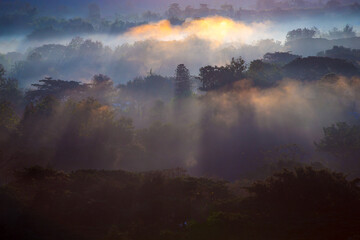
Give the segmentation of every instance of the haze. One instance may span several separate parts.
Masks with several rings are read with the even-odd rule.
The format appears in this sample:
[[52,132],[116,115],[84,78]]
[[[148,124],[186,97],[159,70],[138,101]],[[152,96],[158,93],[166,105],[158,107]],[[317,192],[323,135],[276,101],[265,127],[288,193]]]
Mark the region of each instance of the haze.
[[2,0],[0,7],[0,239],[7,239],[182,240],[228,240],[311,239],[357,240],[360,235],[360,189],[359,185],[360,169],[360,0],[331,1],[289,0],[196,1],[138,0],[18,1]]

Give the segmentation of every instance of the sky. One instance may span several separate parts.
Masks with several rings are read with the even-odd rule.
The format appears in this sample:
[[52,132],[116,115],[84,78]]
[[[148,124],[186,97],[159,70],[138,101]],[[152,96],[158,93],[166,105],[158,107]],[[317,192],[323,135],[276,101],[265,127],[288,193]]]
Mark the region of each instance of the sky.
[[[286,16],[280,19],[270,20],[258,20],[246,21],[217,16],[211,16],[200,19],[188,19],[181,25],[171,25],[167,18],[129,29],[125,33],[109,34],[101,32],[65,35],[60,37],[50,38],[43,37],[35,40],[29,40],[26,33],[16,35],[0,36],[0,53],[5,54],[9,52],[21,52],[24,59],[30,51],[45,44],[61,44],[66,46],[74,37],[80,36],[86,39],[91,39],[111,48],[114,52],[112,56],[105,55],[110,62],[117,60],[124,70],[114,72],[105,63],[102,69],[92,69],[96,72],[100,71],[111,76],[119,76],[121,83],[136,76],[146,75],[150,69],[159,74],[168,75],[173,74],[174,66],[180,62],[188,65],[192,73],[197,74],[199,67],[207,65],[222,65],[228,62],[232,57],[241,56],[248,62],[261,58],[266,52],[283,51],[290,51],[301,56],[315,55],[319,52],[331,48],[330,43],[323,46],[301,46],[289,47],[285,45],[285,41],[287,32],[298,28],[308,28],[317,27],[323,35],[334,27],[341,29],[347,24],[352,25],[359,36],[360,30],[360,18],[353,15],[338,15],[330,17],[326,15],[317,15],[309,14],[308,16],[294,17],[290,19]],[[169,0],[134,0],[126,2],[126,0],[78,0],[73,2],[69,0],[59,1],[48,0],[45,5],[44,0],[28,0],[35,5],[54,10],[61,4],[72,6],[76,11],[77,16],[81,16],[79,8],[83,10],[85,16],[88,10],[87,5],[93,1],[101,2],[103,16],[124,6],[142,6],[151,10],[158,5],[168,6]],[[74,77],[74,81],[85,77],[69,71],[69,75],[58,76],[66,79]],[[231,1],[211,1],[215,4],[231,3]],[[47,14],[52,17],[54,15],[40,9],[39,13]],[[355,48],[354,44],[346,45],[346,47]],[[182,1],[181,6],[185,6],[187,2]],[[92,70],[86,76],[93,75]],[[112,7],[111,11],[105,10]],[[34,76],[35,80],[39,76]]]
[[[201,4],[204,3],[208,4],[209,8],[220,8],[221,5],[226,4],[232,4],[236,10],[241,7],[246,9],[250,8],[254,8],[256,5],[256,1],[248,0],[228,0],[224,1],[216,0],[150,0],[75,0],[77,1],[69,0],[18,0],[22,2],[27,2],[38,7],[39,9],[44,10],[49,10],[52,12],[59,12],[59,8],[62,12],[65,6],[68,12],[73,13],[80,13],[85,14],[87,11],[87,5],[91,3],[96,3],[100,6],[103,11],[105,15],[111,15],[117,13],[136,13],[148,10],[160,12],[164,12],[170,4],[175,3],[179,3],[181,8],[184,8],[189,5],[193,7],[197,7]],[[8,1],[12,2],[14,0],[1,0],[4,1]],[[311,1],[318,1],[316,0],[308,0]]]

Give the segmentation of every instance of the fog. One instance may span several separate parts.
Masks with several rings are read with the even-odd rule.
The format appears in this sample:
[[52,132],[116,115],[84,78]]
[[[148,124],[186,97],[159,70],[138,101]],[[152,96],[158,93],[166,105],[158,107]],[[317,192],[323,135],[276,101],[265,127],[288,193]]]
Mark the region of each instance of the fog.
[[235,178],[242,174],[248,174],[264,164],[264,154],[278,146],[285,145],[289,143],[296,144],[305,150],[305,156],[301,156],[301,161],[310,162],[320,162],[328,167],[337,165],[324,159],[315,152],[314,141],[318,141],[322,136],[322,128],[336,122],[357,121],[353,113],[358,111],[359,98],[356,93],[359,88],[359,79],[349,79],[341,78],[337,82],[331,83],[324,82],[316,83],[303,83],[289,79],[281,81],[277,87],[264,90],[252,87],[247,80],[240,81],[233,91],[222,93],[210,94],[209,99],[206,103],[208,107],[201,123],[204,128],[201,145],[200,162],[201,170],[210,175],[218,175],[220,171],[222,176],[231,176]]
[[183,0],[178,2],[167,0],[0,0],[0,239],[81,240],[220,240],[246,239],[251,240],[300,240],[355,240],[360,238],[360,40],[360,0]]
[[[43,7],[34,10],[26,5],[21,5],[20,20],[14,25],[5,25],[19,12],[8,15],[5,14],[1,23],[14,31],[5,32],[0,37],[0,63],[5,67],[5,77],[16,79],[22,93],[40,90],[39,85],[32,85],[47,78],[78,82],[87,90],[97,74],[103,74],[111,79],[111,92],[97,92],[97,89],[84,93],[69,94],[60,99],[61,105],[68,100],[80,101],[88,97],[94,97],[102,104],[107,105],[114,116],[131,118],[135,131],[141,131],[133,137],[145,146],[133,151],[139,154],[111,153],[103,164],[95,161],[88,166],[82,161],[72,166],[67,159],[66,163],[60,158],[72,158],[58,153],[64,146],[60,144],[46,159],[55,158],[50,163],[59,168],[67,169],[93,167],[137,171],[182,167],[197,175],[219,176],[230,180],[240,176],[249,176],[267,164],[263,152],[283,145],[296,144],[305,150],[305,155],[296,161],[310,163],[321,162],[324,166],[335,166],[332,158],[324,157],[315,151],[314,141],[318,141],[323,136],[323,128],[337,122],[351,122],[357,112],[358,98],[356,93],[359,89],[357,76],[359,63],[355,53],[355,59],[339,56],[343,69],[330,66],[330,63],[314,63],[314,70],[301,62],[301,57],[316,56],[321,52],[340,46],[347,48],[349,52],[360,48],[359,36],[360,22],[356,8],[348,7],[353,5],[340,5],[338,8],[308,2],[309,7],[269,8],[269,9],[251,5],[247,0],[242,3],[252,9],[258,10],[233,9],[210,4],[211,8],[204,7],[183,9],[187,3],[183,2],[174,16],[166,1],[153,2],[143,1],[142,8],[133,8],[129,1],[105,1],[88,8],[82,1],[72,5],[67,13],[53,14],[50,10],[61,6],[55,3],[48,6],[42,5],[40,0],[31,3]],[[233,58],[241,57],[245,62],[242,78],[234,79],[230,90],[200,91],[198,88],[201,84],[197,78],[205,66],[227,66]],[[290,62],[272,63],[269,70],[260,69],[251,70],[251,65],[254,60],[264,60],[264,54],[280,52],[293,55],[293,60],[300,57],[300,61],[293,64],[304,76],[291,76],[285,65]],[[185,64],[193,83],[192,87],[194,96],[178,104],[174,99],[174,79],[176,66]],[[164,129],[172,131],[177,146],[169,145],[169,150],[162,152],[161,145],[150,152],[151,144],[146,142],[148,136]],[[61,124],[57,119],[67,107],[55,108],[57,113],[48,120],[54,125]],[[260,83],[254,73],[265,71],[261,80],[274,78],[270,84]],[[321,74],[339,74],[336,81],[326,82]],[[23,102],[16,107],[20,118],[28,101],[25,96]],[[62,123],[64,132],[72,128],[69,126],[71,117]],[[116,13],[116,8],[124,6],[121,16],[109,16]],[[161,11],[159,14],[152,13],[141,14],[143,10]],[[171,126],[153,125],[156,121]],[[130,160],[125,160],[120,155],[125,154]],[[136,17],[128,15],[135,11]],[[111,4],[114,10],[107,10]],[[33,19],[30,25],[27,18]],[[165,9],[158,9],[157,4]],[[54,18],[46,18],[47,14]]]
[[[4,54],[11,52],[18,52],[22,54],[23,68],[8,63],[11,59],[6,62],[6,58],[1,62],[6,68],[9,75],[18,78],[21,86],[26,87],[31,83],[46,76],[79,81],[87,81],[96,73],[107,74],[118,83],[124,83],[137,76],[144,76],[151,70],[159,74],[170,76],[174,74],[174,69],[178,63],[183,63],[188,66],[192,75],[197,75],[199,67],[207,65],[223,65],[233,57],[241,56],[248,62],[257,59],[261,59],[266,52],[290,51],[301,56],[315,55],[321,51],[327,50],[336,45],[352,48],[360,48],[358,38],[330,40],[325,39],[328,30],[319,28],[318,36],[311,39],[301,39],[288,43],[284,42],[287,32],[295,28],[306,26],[306,22],[299,22],[294,26],[290,23],[283,24],[271,21],[247,23],[218,16],[199,19],[188,19],[180,25],[172,25],[168,20],[164,20],[134,27],[121,34],[79,34],[85,40],[90,39],[93,43],[88,50],[74,50],[71,55],[63,53],[65,47],[69,49],[69,43],[78,35],[72,35],[54,38],[34,40],[29,40],[24,36],[5,36],[0,39],[0,51]],[[41,56],[35,63],[28,57],[35,52],[39,52]],[[341,21],[336,25],[340,30],[343,26]],[[354,25],[355,33],[358,25]]]

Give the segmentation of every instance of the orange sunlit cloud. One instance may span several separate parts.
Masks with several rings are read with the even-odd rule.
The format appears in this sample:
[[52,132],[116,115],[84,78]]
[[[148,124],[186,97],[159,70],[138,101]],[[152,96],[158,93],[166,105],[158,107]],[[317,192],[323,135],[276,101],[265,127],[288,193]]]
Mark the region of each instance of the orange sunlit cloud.
[[247,25],[241,22],[237,22],[230,19],[218,16],[205,18],[189,20],[185,21],[181,26],[174,26],[167,20],[163,20],[158,22],[140,26],[133,28],[124,35],[135,40],[149,39],[153,39],[165,41],[170,40],[180,40],[191,36],[195,36],[199,38],[208,40],[215,43],[220,44],[233,42],[246,43],[254,39],[255,32],[264,26],[264,24],[255,24]]

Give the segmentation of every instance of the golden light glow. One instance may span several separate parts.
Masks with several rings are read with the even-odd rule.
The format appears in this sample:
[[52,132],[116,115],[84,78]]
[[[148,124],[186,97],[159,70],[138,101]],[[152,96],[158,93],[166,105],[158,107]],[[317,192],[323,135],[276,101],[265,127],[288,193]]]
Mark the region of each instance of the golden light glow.
[[153,39],[166,41],[169,40],[180,40],[191,36],[195,36],[199,38],[208,40],[218,44],[234,42],[245,43],[252,39],[255,26],[251,25],[251,26],[245,24],[241,22],[237,22],[230,19],[218,16],[212,17],[185,21],[181,26],[174,26],[167,20],[163,20],[158,22],[140,26],[133,28],[124,35],[135,40]]

